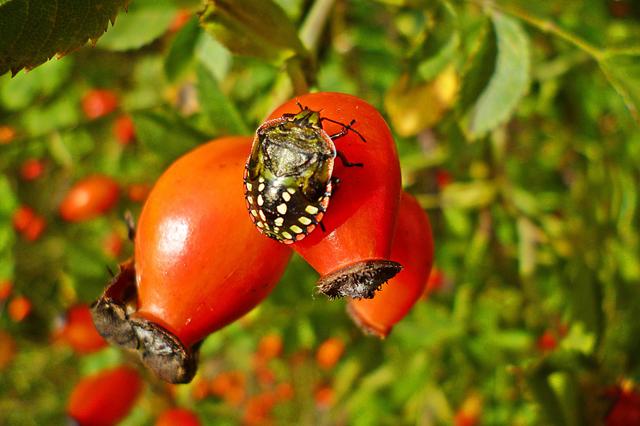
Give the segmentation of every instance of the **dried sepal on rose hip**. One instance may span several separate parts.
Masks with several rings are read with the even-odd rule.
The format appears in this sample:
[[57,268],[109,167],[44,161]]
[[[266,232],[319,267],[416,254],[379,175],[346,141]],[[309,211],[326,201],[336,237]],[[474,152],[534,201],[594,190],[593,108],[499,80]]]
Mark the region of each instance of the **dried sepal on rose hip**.
[[344,296],[370,298],[381,285],[400,271],[401,265],[388,259],[400,193],[400,171],[395,143],[383,118],[371,105],[353,96],[339,93],[314,93],[292,99],[275,110],[264,124],[258,128],[245,171],[245,196],[250,217],[260,232],[275,240],[290,245],[322,275],[318,283],[319,290],[331,298]]
[[407,193],[403,193],[401,200],[396,231],[391,252],[391,259],[396,260],[403,265],[404,269],[377,293],[373,299],[363,300],[350,300],[347,307],[348,313],[364,332],[383,338],[387,336],[395,324],[405,317],[413,306],[420,298],[427,284],[432,265],[434,248],[430,223],[428,217],[415,198]]
[[172,164],[157,181],[142,209],[135,235],[135,261],[124,262],[119,273],[93,308],[93,318],[99,332],[110,342],[138,352],[143,362],[161,378],[172,383],[189,382],[195,373],[197,346],[204,337],[245,314],[265,298],[281,277],[291,254],[290,249],[257,233],[245,212],[241,180],[245,161],[251,145],[249,137],[230,137],[216,140],[201,146],[185,155]]

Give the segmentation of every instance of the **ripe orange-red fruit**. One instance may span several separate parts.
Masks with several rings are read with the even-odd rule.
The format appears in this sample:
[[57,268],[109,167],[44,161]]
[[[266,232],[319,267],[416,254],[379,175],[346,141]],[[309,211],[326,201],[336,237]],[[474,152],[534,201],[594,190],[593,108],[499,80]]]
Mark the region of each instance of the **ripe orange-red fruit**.
[[326,340],[320,345],[316,353],[316,360],[318,365],[324,369],[329,369],[335,366],[342,356],[344,352],[345,346],[344,342],[341,339],[333,337]]
[[0,126],[0,145],[8,144],[15,138],[16,134],[16,133],[15,129],[9,126]]
[[115,206],[118,200],[119,192],[119,187],[116,181],[110,177],[103,175],[93,175],[80,180],[75,183],[67,193],[59,206],[59,212],[62,218],[71,222],[77,222],[91,219],[103,214]]
[[20,322],[24,320],[31,312],[32,308],[32,303],[27,297],[23,296],[17,296],[9,302],[8,308],[8,312],[9,316],[12,320],[16,322]]
[[271,333],[262,337],[259,342],[257,355],[263,359],[268,360],[279,356],[282,354],[283,344],[282,338],[279,334],[275,333]]
[[[389,260],[401,190],[400,169],[395,143],[386,122],[374,107],[357,97],[340,93],[321,92],[300,96],[285,103],[272,112],[268,119],[274,119],[299,111],[299,104],[312,110],[321,112],[321,116],[348,125],[352,120],[356,120],[352,127],[366,139],[365,143],[355,131],[349,131],[342,137],[335,139],[335,148],[353,163],[362,163],[364,167],[346,167],[337,158],[334,163],[333,176],[340,179],[321,222],[326,231],[318,227],[305,238],[291,245],[320,275],[319,290],[330,297],[352,296],[370,298],[378,287],[396,274],[401,269],[398,264]],[[321,123],[328,136],[344,131],[344,126],[325,120]]]
[[20,169],[20,173],[23,179],[29,181],[34,180],[41,176],[44,171],[45,167],[44,162],[39,159],[32,158],[27,160],[22,164]]
[[118,258],[122,251],[124,243],[123,239],[117,231],[113,231],[106,236],[103,241],[103,247],[104,251],[109,257],[114,258]]
[[163,412],[157,419],[154,426],[200,426],[201,422],[196,414],[190,410],[182,408],[173,408]]
[[[245,210],[242,180],[245,160],[249,152],[251,139],[247,137],[227,137],[202,145],[174,162],[157,181],[142,209],[135,236],[135,264],[126,264],[94,309],[94,318],[101,334],[114,343],[139,352],[144,363],[165,380],[176,383],[190,381],[195,373],[195,356],[191,348],[212,332],[241,317],[266,297],[281,277],[291,253],[288,248],[257,233]],[[126,312],[124,304],[137,301],[137,308],[131,313]],[[158,351],[163,345],[172,351]]]
[[115,136],[117,141],[122,145],[127,145],[134,141],[136,136],[134,123],[131,117],[127,115],[122,115],[116,119],[113,125],[113,132]]
[[333,405],[334,399],[334,392],[331,386],[327,385],[322,385],[316,389],[314,393],[314,397],[316,404],[320,408],[325,409]]
[[223,372],[217,375],[210,383],[210,390],[212,394],[223,399],[228,404],[236,406],[240,404],[245,397],[246,389],[246,379],[244,374],[239,371],[231,371],[229,372]]
[[13,284],[10,280],[5,280],[0,282],[0,301],[4,301],[5,300],[10,296],[13,289]]
[[58,332],[57,339],[71,346],[78,354],[86,354],[95,352],[107,346],[107,343],[97,331],[93,323],[90,310],[88,306],[84,304],[80,304],[72,307],[67,311],[65,322],[62,327]]
[[121,366],[116,368],[102,371],[96,374],[85,377],[75,386],[69,398],[67,406],[67,412],[69,416],[83,426],[99,425],[101,426],[114,425],[124,418],[132,408],[143,387],[143,382],[137,371],[129,367]]
[[21,205],[14,213],[12,218],[13,222],[14,229],[19,232],[24,232],[27,228],[36,215],[35,211],[30,207],[25,205]]
[[555,333],[551,330],[545,330],[543,334],[539,336],[536,343],[539,350],[545,352],[552,351],[557,347],[558,343],[558,339]]
[[23,235],[27,240],[32,242],[37,240],[41,236],[44,231],[46,227],[46,223],[44,218],[40,216],[35,216],[29,223],[23,233]]
[[430,272],[433,259],[433,241],[430,223],[426,214],[422,209],[416,199],[407,193],[403,193],[400,208],[396,232],[391,254],[392,259],[404,265],[404,269],[371,299],[350,300],[348,306],[348,312],[357,324],[366,332],[382,337],[387,336],[394,325],[407,315],[410,310],[423,293]]
[[636,426],[640,425],[640,393],[632,387],[617,387],[607,393],[614,401],[606,417],[605,422],[606,426]]
[[145,201],[152,187],[146,183],[134,183],[127,186],[127,195],[130,200],[134,202],[141,202]]
[[276,396],[269,392],[264,392],[266,393],[259,394],[249,399],[246,404],[243,419],[243,423],[246,425],[262,425],[270,423],[273,408],[277,402]]
[[113,91],[105,89],[93,89],[86,92],[82,99],[82,109],[86,117],[91,120],[105,116],[114,111],[118,105],[118,97]]

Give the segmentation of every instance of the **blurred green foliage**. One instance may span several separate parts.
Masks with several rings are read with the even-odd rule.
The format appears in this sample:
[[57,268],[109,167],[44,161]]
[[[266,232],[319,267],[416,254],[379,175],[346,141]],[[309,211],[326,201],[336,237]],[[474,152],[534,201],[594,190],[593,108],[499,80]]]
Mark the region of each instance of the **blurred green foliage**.
[[[251,361],[261,336],[275,332],[284,338],[284,355],[270,361],[277,383],[293,383],[294,398],[277,406],[273,414],[276,424],[423,425],[451,424],[469,405],[478,408],[482,425],[599,425],[608,408],[604,390],[623,379],[640,380],[640,254],[638,200],[640,152],[640,7],[629,0],[547,1],[288,0],[244,2],[173,0],[153,1],[134,0],[97,44],[0,81],[0,279],[14,282],[12,297],[0,303],[0,326],[18,342],[15,357],[0,374],[0,425],[63,424],[66,397],[80,376],[129,359],[113,347],[82,358],[63,346],[51,344],[51,333],[60,317],[71,304],[96,300],[108,278],[107,266],[112,269],[133,250],[128,242],[116,257],[105,246],[105,238],[114,233],[125,239],[124,211],[140,212],[140,201],[126,196],[130,184],[152,184],[170,162],[196,145],[223,134],[250,133],[273,108],[297,92],[312,90],[350,92],[379,107],[397,136],[405,189],[416,195],[431,217],[436,241],[436,266],[444,284],[426,300],[421,300],[384,342],[362,335],[344,314],[344,302],[313,297],[316,274],[296,257],[279,286],[265,302],[244,319],[209,337],[202,346],[201,371],[192,385],[178,386],[175,395],[150,376],[144,396],[124,424],[151,424],[161,408],[174,402],[196,410],[205,424],[238,424],[244,411],[215,397],[194,398],[196,384],[223,371],[239,370],[247,374],[246,395],[262,392]],[[97,171],[114,177],[124,190],[116,209],[99,218],[78,224],[63,223],[56,212],[61,199],[75,181]],[[92,88],[108,88],[119,97],[116,111],[94,120],[87,119],[80,106],[84,95]],[[19,205],[29,205],[46,220],[47,228],[36,241],[27,241],[11,224]],[[319,343],[334,335],[346,341],[345,355],[331,371],[322,370],[313,359]],[[33,65],[66,48],[34,36],[20,51]],[[34,311],[20,323],[9,318],[7,306],[15,295],[28,296]],[[135,144],[120,143],[113,127],[116,117],[130,115],[135,125]],[[25,179],[21,166],[30,158],[42,161],[45,173],[34,180]],[[0,23],[4,23],[17,6],[44,1],[0,1]],[[328,408],[313,399],[319,385],[333,388],[333,402]],[[540,337],[546,332],[556,337],[553,349],[541,349]],[[59,1],[66,18],[78,23],[77,12]],[[3,72],[11,50],[0,49]],[[56,26],[61,38],[76,36]],[[44,16],[24,17],[41,23]],[[30,43],[45,43],[41,52]]]

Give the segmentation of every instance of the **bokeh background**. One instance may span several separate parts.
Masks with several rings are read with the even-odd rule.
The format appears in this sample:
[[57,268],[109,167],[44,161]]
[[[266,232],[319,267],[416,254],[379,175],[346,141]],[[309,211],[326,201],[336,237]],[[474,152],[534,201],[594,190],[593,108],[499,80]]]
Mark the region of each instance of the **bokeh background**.
[[[423,425],[579,425],[611,423],[623,404],[628,414],[639,408],[634,382],[640,379],[640,267],[638,199],[640,176],[640,6],[633,0],[545,1],[278,0],[237,2],[172,0],[134,0],[99,41],[25,72],[0,76],[0,425],[64,425],[68,396],[82,377],[125,363],[134,366],[143,378],[144,388],[122,425],[150,425],[165,408],[176,406],[192,409],[206,425],[264,424]],[[272,295],[249,315],[204,340],[199,373],[190,385],[165,385],[138,366],[134,357],[99,343],[87,348],[76,342],[91,342],[91,330],[69,331],[70,308],[95,301],[119,262],[132,254],[123,215],[128,210],[136,217],[153,182],[174,159],[199,144],[224,134],[250,134],[271,110],[289,97],[307,90],[350,92],[375,105],[387,119],[399,148],[404,188],[416,196],[431,218],[435,241],[435,266],[423,297],[385,341],[363,335],[345,313],[345,303],[314,295],[315,272],[296,256]],[[59,212],[63,198],[75,183],[95,173],[110,177],[120,190],[100,217],[80,222],[66,221]],[[258,24],[245,17],[222,18],[216,7],[240,8]],[[9,16],[10,1],[0,3],[0,21]]]

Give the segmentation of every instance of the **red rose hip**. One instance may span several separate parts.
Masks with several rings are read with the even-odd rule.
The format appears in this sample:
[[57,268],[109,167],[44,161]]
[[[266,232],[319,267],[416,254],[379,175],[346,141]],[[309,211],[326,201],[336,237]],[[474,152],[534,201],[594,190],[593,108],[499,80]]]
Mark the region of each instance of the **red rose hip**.
[[[318,225],[305,238],[295,241],[291,246],[322,275],[317,285],[321,292],[332,298],[345,296],[370,298],[381,285],[400,271],[401,265],[389,259],[391,245],[401,189],[399,163],[395,144],[387,124],[375,108],[359,98],[346,94],[325,92],[309,94],[292,99],[278,108],[270,115],[269,120],[281,119],[287,121],[301,113],[301,108],[318,113],[322,130],[326,133],[322,139],[326,142],[328,136],[335,145],[335,161],[323,152],[317,155],[333,164],[321,164],[331,169],[330,177],[339,179],[328,182],[323,207],[327,209],[320,218],[313,216]],[[310,214],[317,215],[316,206],[312,204]],[[320,176],[326,177],[327,171]]]
[[288,248],[257,233],[245,211],[242,182],[243,166],[252,141],[247,137],[227,137],[205,144],[185,155],[172,164],[158,180],[148,197],[140,216],[135,237],[135,261],[127,262],[93,309],[94,320],[100,333],[111,342],[138,352],[146,365],[165,381],[183,383],[191,380],[196,370],[195,351],[199,342],[210,333],[237,319],[257,305],[273,288],[283,273],[291,253]]
[[347,308],[350,315],[363,331],[383,338],[387,336],[395,324],[404,318],[422,294],[427,283],[433,260],[433,244],[431,228],[428,217],[415,198],[407,193],[402,193],[398,222],[391,253],[391,258],[402,264],[405,268],[377,293],[373,299],[363,300],[350,300]]
[[119,194],[119,186],[112,178],[102,175],[93,175],[80,180],[74,184],[64,197],[59,207],[60,216],[66,221],[77,222],[88,220],[101,215],[116,205]]

